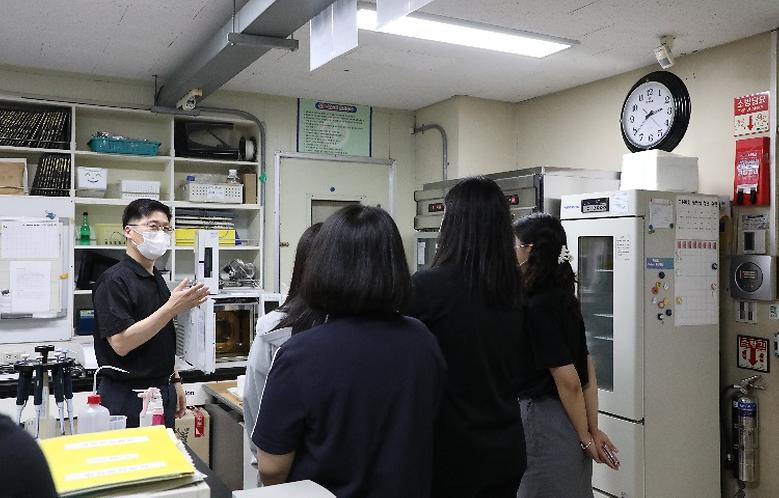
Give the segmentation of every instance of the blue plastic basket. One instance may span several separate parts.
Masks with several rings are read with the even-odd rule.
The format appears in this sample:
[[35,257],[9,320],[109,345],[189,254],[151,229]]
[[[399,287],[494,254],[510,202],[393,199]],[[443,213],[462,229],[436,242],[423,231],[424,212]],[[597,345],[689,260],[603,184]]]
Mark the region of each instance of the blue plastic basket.
[[101,137],[92,137],[87,144],[92,151],[96,152],[118,154],[125,154],[151,156],[157,155],[161,142],[121,138]]

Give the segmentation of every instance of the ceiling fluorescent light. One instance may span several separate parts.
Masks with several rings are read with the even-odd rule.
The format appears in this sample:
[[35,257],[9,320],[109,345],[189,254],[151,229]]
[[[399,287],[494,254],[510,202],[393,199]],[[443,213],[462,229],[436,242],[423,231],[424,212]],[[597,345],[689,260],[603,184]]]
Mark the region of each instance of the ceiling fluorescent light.
[[360,6],[357,15],[358,29],[373,31],[407,37],[477,48],[538,58],[542,58],[570,47],[579,42],[481,24],[463,21],[444,17],[418,13],[397,19],[377,30],[376,10]]

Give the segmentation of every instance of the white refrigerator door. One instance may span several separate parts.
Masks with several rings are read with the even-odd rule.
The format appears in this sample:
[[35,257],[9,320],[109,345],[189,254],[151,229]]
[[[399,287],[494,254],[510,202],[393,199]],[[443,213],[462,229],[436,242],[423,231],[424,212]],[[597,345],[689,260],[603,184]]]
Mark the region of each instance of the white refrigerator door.
[[606,493],[610,496],[629,498],[637,498],[645,495],[645,476],[644,425],[600,414],[599,419],[599,428],[605,432],[619,451],[615,456],[620,461],[620,467],[617,472],[604,464],[593,463],[593,475],[592,482],[595,489]]
[[205,373],[211,373],[215,371],[216,356],[215,347],[215,324],[213,304],[214,300],[210,299],[205,303],[179,316],[184,328],[184,360],[195,368]]
[[640,289],[643,284],[643,218],[607,218],[564,221],[569,247],[574,256],[573,266],[577,274],[577,292],[581,303],[589,350],[595,364],[599,391],[599,407],[601,411],[636,421],[644,418],[643,399],[643,312]]

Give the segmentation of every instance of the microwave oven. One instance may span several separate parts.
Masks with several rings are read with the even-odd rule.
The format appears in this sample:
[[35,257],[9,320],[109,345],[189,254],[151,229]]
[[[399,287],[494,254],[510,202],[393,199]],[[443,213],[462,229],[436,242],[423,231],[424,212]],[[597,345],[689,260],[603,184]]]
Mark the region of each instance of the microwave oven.
[[251,345],[256,333],[256,324],[259,317],[275,309],[280,305],[282,296],[278,294],[269,294],[258,291],[247,290],[222,293],[210,297],[205,304],[181,314],[177,320],[177,352],[182,359],[194,368],[210,374],[219,368],[245,367]]

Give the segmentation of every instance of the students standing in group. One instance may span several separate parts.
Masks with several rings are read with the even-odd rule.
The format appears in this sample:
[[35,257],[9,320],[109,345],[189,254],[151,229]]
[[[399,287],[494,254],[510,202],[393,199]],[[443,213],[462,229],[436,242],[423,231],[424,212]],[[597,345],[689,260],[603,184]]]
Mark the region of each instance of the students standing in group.
[[305,270],[307,257],[314,239],[323,223],[315,223],[305,230],[298,241],[288,293],[284,302],[278,309],[265,314],[258,319],[255,339],[251,346],[247,362],[246,377],[242,401],[246,433],[251,437],[259,410],[260,400],[267,376],[270,369],[274,353],[291,335],[292,327],[278,327],[280,322],[286,317],[293,302],[298,297],[303,274]]
[[266,485],[309,479],[325,487],[340,498],[359,497],[429,497],[430,487],[434,414],[439,403],[446,367],[435,339],[421,322],[398,314],[411,292],[409,272],[400,236],[390,215],[378,208],[352,204],[340,210],[325,221],[308,255],[317,267],[305,270],[299,295],[308,307],[326,315],[326,323],[292,336],[276,353],[263,393],[251,441],[259,448],[257,456],[261,478]]
[[482,176],[463,180],[449,191],[445,199],[445,210],[438,241],[438,247],[431,269],[419,271],[413,276],[414,298],[408,312],[423,321],[437,338],[448,365],[448,374],[441,407],[437,416],[435,430],[433,497],[450,498],[462,497],[515,498],[525,466],[525,442],[517,395],[522,369],[522,337],[521,283],[514,252],[509,208],[502,192],[495,182]]
[[535,213],[515,222],[516,251],[527,293],[526,328],[531,347],[524,362],[535,365],[535,370],[523,384],[520,400],[527,443],[527,467],[519,492],[519,498],[575,498],[592,497],[592,461],[606,464],[615,469],[619,468],[618,460],[609,458],[617,451],[606,434],[598,429],[597,383],[593,363],[588,351],[581,309],[574,290],[575,278],[570,262],[572,258],[568,250],[565,232],[559,220],[546,213]]

